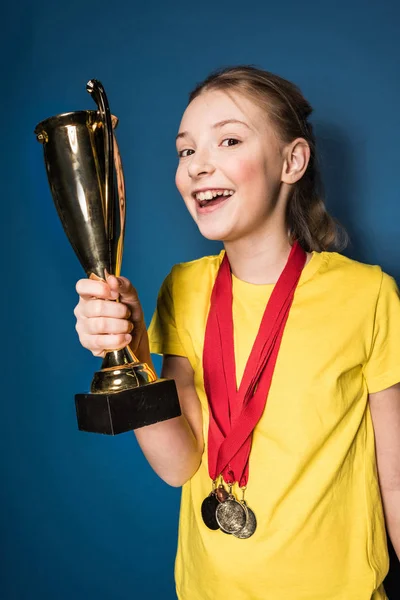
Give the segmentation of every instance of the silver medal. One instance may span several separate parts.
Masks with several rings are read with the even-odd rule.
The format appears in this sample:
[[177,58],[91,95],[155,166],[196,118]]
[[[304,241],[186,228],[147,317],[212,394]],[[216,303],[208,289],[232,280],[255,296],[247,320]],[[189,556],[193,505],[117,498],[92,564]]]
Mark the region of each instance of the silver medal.
[[215,516],[220,529],[226,533],[235,534],[245,527],[247,517],[246,510],[231,494],[227,500],[221,503],[217,506]]
[[245,501],[241,501],[245,508],[247,519],[246,517],[246,522],[243,528],[239,531],[232,534],[236,537],[242,539],[246,539],[252,536],[256,530],[257,524],[256,517],[254,513],[247,505]]

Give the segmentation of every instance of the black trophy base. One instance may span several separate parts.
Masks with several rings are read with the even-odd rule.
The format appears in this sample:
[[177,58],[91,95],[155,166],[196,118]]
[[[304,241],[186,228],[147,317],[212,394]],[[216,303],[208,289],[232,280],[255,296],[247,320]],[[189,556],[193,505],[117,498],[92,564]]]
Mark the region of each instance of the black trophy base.
[[90,393],[76,394],[75,401],[78,424],[78,428],[83,431],[113,435],[137,429],[149,425],[176,417],[181,415],[179,400],[174,380],[161,379],[154,382],[131,389],[115,393],[104,393],[96,394]]

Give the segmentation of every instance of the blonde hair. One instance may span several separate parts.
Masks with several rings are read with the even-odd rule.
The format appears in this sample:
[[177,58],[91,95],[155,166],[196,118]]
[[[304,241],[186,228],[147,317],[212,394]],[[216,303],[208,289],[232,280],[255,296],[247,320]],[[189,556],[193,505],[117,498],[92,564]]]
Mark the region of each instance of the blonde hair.
[[284,143],[288,143],[299,137],[306,140],[310,148],[310,159],[306,171],[300,180],[293,185],[293,192],[288,202],[286,214],[286,225],[292,242],[297,239],[306,252],[345,248],[348,242],[348,235],[338,221],[328,213],[325,206],[323,188],[316,157],[316,142],[312,124],[307,120],[313,109],[296,85],[276,75],[252,66],[237,66],[214,71],[189,94],[189,103],[203,92],[212,90],[235,91],[248,98],[267,113],[270,120],[275,125],[278,136]]

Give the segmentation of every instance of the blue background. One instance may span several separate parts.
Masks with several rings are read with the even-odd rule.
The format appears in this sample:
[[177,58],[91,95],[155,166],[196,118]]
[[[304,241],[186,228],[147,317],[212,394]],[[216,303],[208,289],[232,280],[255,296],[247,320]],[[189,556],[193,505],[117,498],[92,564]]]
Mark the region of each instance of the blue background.
[[139,3],[74,0],[63,4],[42,0],[34,5],[27,2],[9,4],[1,41],[2,93],[2,240],[4,244],[2,270],[5,368],[2,373],[0,531],[3,550],[0,597],[5,600],[35,600],[151,598],[174,599],[173,571],[180,491],[170,488],[153,474],[130,433],[112,438],[77,432],[73,394],[86,390],[100,362],[80,347],[74,327],[75,282],[84,275],[61,228],[48,188],[41,149],[32,132],[37,122],[58,113],[95,107],[85,90],[86,80],[95,77],[104,82],[113,112],[121,119],[118,134],[127,185],[128,216],[123,273],[137,285],[149,323],[160,284],[173,264],[217,251],[220,245],[202,239],[174,187],[174,172],[177,163],[174,140],[190,89],[214,68],[247,62],[271,70],[297,83],[315,108],[314,117],[330,211],[344,223],[353,242],[345,253],[364,262],[378,264],[400,280],[398,153],[400,78],[399,6],[397,1],[279,2],[153,2]]

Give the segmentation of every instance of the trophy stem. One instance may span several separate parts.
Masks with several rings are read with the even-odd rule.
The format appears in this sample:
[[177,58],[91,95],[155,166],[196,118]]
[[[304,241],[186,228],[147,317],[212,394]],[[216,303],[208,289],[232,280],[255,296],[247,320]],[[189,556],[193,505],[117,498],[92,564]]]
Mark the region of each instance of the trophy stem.
[[134,363],[139,363],[138,359],[129,347],[127,346],[120,350],[106,350],[106,354],[103,360],[102,369],[107,369],[117,367]]
[[157,377],[153,370],[145,363],[140,363],[128,346],[120,350],[114,350],[108,351],[104,357],[101,370],[97,371],[94,375],[91,385],[91,394],[110,394],[115,393],[145,385],[156,381]]

